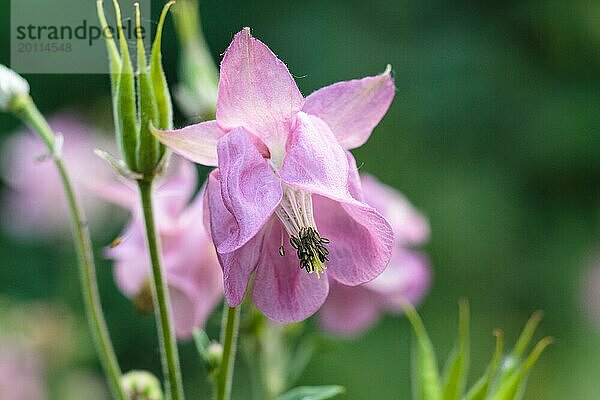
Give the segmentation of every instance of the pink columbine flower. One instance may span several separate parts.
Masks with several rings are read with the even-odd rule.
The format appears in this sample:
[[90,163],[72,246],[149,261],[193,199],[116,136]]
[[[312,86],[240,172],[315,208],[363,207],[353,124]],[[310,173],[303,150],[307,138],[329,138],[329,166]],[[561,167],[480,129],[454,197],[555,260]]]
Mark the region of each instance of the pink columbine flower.
[[[347,285],[356,285],[370,281],[383,272],[390,259],[393,246],[393,233],[388,223],[374,208],[355,199],[349,192],[348,182],[355,160],[347,150],[361,146],[386,112],[394,96],[395,88],[388,69],[381,75],[334,84],[321,89],[304,99],[283,62],[278,59],[265,44],[252,37],[247,27],[234,36],[221,64],[217,103],[216,119],[173,131],[156,132],[159,139],[176,152],[193,161],[218,168],[210,174],[206,195],[210,214],[210,228],[224,275],[225,295],[229,306],[236,306],[242,301],[250,279],[254,273],[252,296],[257,307],[270,318],[279,322],[299,321],[315,313],[327,298],[330,280]],[[328,279],[318,279],[327,270]]]
[[362,190],[351,188],[351,192],[359,196],[361,191],[364,195],[364,200],[383,214],[390,223],[394,231],[396,239],[391,261],[387,269],[373,281],[357,287],[351,287],[335,282],[331,282],[329,296],[319,314],[319,322],[324,329],[332,333],[343,336],[352,336],[360,333],[375,323],[383,311],[401,312],[400,301],[404,300],[416,304],[421,300],[429,287],[431,278],[428,258],[422,254],[411,249],[410,246],[419,245],[428,240],[430,231],[428,222],[410,203],[404,196],[392,188],[382,184],[370,175],[362,175],[360,181],[357,179],[353,181],[358,188],[362,182]]
[[[2,178],[6,181],[8,187],[1,200],[3,228],[15,235],[28,238],[32,237],[47,238],[68,232],[70,224],[70,217],[59,175],[43,142],[30,132],[22,131],[12,136],[3,143],[1,163]],[[109,178],[111,169],[93,153],[95,148],[106,146],[100,131],[86,123],[74,113],[62,112],[49,119],[50,126],[64,137],[62,152],[66,165],[76,184]],[[87,217],[92,225],[102,217],[106,208],[102,202],[92,196],[81,193]]]
[[[194,328],[204,326],[206,320],[223,296],[222,275],[212,242],[202,223],[203,219],[203,195],[198,195],[190,202],[196,188],[197,174],[194,165],[184,160],[173,160],[170,172],[156,188],[154,193],[156,225],[162,244],[162,252],[166,278],[169,290],[176,334],[179,339],[189,339]],[[146,246],[144,225],[139,199],[134,187],[124,182],[120,184],[97,185],[94,189],[101,196],[131,210],[132,217],[127,227],[113,247],[107,250],[108,257],[115,261],[115,276],[117,284],[126,295],[136,300],[138,306],[144,308],[151,307],[150,279],[151,267]]]

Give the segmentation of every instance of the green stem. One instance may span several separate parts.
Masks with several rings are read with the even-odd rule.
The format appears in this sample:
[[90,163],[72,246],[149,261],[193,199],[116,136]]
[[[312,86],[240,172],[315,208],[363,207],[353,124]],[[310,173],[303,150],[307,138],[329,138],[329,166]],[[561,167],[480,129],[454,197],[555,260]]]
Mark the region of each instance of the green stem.
[[147,242],[152,268],[153,285],[152,283],[154,306],[158,331],[162,365],[166,381],[167,399],[176,400],[183,400],[184,398],[177,345],[172,323],[171,311],[166,281],[160,255],[160,241],[157,235],[153,212],[152,193],[152,178],[137,181],[140,192],[145,224]]
[[221,340],[223,347],[223,355],[222,362],[216,380],[216,400],[230,400],[233,375],[239,329],[240,313],[240,307],[230,307],[225,304],[225,308],[222,325]]
[[56,147],[56,136],[29,96],[20,98],[15,113],[34,130],[38,133],[45,143],[51,155],[58,170],[66,196],[71,216],[81,286],[87,318],[98,355],[105,371],[110,388],[114,397],[120,400],[126,400],[127,398],[120,384],[121,372],[108,332],[101,305],[96,278],[96,272],[92,247],[87,221],[64,164],[60,152]]

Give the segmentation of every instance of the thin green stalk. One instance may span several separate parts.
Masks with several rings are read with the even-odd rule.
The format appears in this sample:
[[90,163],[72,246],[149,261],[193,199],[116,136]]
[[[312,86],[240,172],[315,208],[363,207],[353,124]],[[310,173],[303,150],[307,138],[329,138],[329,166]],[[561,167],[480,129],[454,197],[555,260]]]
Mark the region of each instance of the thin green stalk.
[[108,332],[101,305],[96,278],[96,272],[92,247],[86,218],[77,197],[61,156],[60,151],[57,147],[54,133],[29,96],[20,99],[16,111],[18,116],[40,135],[47,146],[57,168],[64,188],[71,216],[75,247],[77,253],[79,274],[85,309],[88,321],[97,352],[107,377],[108,383],[114,397],[120,400],[126,400],[127,398],[120,384],[121,372]]
[[162,365],[166,382],[165,386],[166,398],[173,400],[183,400],[184,396],[176,340],[173,327],[166,281],[161,261],[160,241],[157,235],[153,212],[152,191],[152,178],[138,180],[144,217],[148,249],[152,266],[153,290],[153,297],[159,340]]
[[230,307],[225,304],[221,335],[221,343],[223,346],[223,354],[222,363],[215,381],[216,385],[216,400],[231,400],[231,391],[237,344],[239,330],[240,312],[240,307]]

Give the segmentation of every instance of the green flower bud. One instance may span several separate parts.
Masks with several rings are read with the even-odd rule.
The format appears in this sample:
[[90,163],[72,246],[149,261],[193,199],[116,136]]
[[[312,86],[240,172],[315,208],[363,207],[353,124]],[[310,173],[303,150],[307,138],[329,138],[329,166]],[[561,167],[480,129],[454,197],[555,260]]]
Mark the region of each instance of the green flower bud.
[[159,380],[149,372],[133,370],[122,376],[121,383],[123,389],[130,400],[163,400],[163,395]]
[[203,119],[214,119],[218,86],[218,71],[205,40],[203,36],[198,1],[194,0],[182,0],[177,2],[173,13],[178,36],[183,49],[181,53],[181,68],[182,84],[176,88],[176,99],[180,107],[188,116]]
[[0,110],[5,111],[14,111],[15,103],[19,97],[28,96],[30,88],[28,82],[18,74],[12,70],[1,64],[0,65]]
[[210,370],[214,370],[220,366],[223,358],[223,347],[220,343],[216,342],[211,342],[208,346],[207,350],[206,359],[206,363]]
[[[164,147],[154,137],[151,132],[152,127],[163,129],[172,128],[172,119],[171,100],[161,63],[160,42],[165,19],[172,1],[165,6],[161,15],[149,66],[142,40],[141,18],[138,4],[135,3],[138,70],[134,72],[123,28],[118,0],[113,0],[116,14],[119,43],[119,51],[112,36],[105,35],[110,64],[112,86],[113,110],[117,142],[126,167],[131,173],[122,174],[128,177],[140,175],[142,179],[156,175],[159,171],[165,151]],[[103,31],[108,32],[106,20],[102,6],[102,0],[97,0],[98,15]]]

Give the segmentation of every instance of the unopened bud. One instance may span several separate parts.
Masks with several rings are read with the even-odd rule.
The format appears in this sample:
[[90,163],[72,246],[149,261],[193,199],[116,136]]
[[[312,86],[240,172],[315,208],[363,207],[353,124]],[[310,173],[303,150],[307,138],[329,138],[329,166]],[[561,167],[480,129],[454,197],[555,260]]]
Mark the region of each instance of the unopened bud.
[[206,359],[205,361],[209,369],[213,370],[219,367],[221,364],[223,356],[223,347],[220,343],[216,342],[211,342],[207,348]]
[[30,87],[26,80],[12,70],[1,64],[0,65],[0,110],[5,111],[10,111],[13,109],[15,101],[18,97],[30,94],[29,93]]
[[146,371],[133,370],[122,376],[121,381],[122,388],[130,400],[163,400],[163,396],[159,380],[152,374]]

